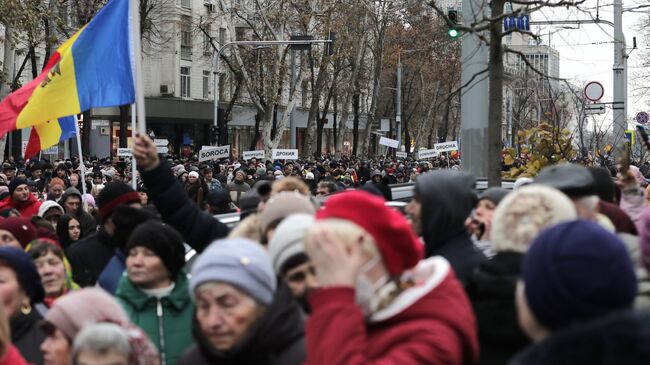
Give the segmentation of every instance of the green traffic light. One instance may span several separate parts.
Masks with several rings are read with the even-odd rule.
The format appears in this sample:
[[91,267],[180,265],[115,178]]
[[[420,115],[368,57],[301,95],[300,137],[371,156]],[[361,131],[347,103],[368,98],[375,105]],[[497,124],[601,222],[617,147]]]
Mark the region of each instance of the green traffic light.
[[458,30],[454,28],[450,28],[449,30],[448,28],[448,34],[450,38],[454,39],[459,36],[459,32]]

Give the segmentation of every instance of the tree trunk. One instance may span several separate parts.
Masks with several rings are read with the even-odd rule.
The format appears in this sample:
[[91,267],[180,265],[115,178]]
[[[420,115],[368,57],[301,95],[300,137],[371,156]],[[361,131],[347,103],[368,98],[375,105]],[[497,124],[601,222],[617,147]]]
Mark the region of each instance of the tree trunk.
[[357,156],[357,151],[359,136],[359,119],[360,97],[360,92],[358,83],[358,79],[355,88],[353,99],[353,127],[352,156]]
[[264,116],[262,112],[261,114],[259,109],[255,115],[255,122],[254,133],[253,138],[249,147],[249,150],[256,150],[257,143],[260,137],[260,123]]
[[[502,144],[501,137],[502,112],[503,98],[503,57],[501,37],[502,33],[502,26],[500,22],[491,22],[489,31],[490,35],[489,60],[489,79],[488,140],[487,178],[489,187],[501,187],[501,148]],[[491,12],[491,16],[498,19],[503,13],[504,0],[493,0],[490,4]]]
[[317,78],[313,83],[314,77],[313,59],[310,52],[309,56],[312,84],[311,99],[305,136],[303,143],[303,154],[306,156],[311,156],[315,154],[314,147],[314,141],[318,142],[318,137],[322,140],[322,136],[314,136],[315,133],[322,133],[322,128],[320,127],[319,108],[321,96],[326,84],[327,74],[327,59],[328,57],[327,52],[323,52]]

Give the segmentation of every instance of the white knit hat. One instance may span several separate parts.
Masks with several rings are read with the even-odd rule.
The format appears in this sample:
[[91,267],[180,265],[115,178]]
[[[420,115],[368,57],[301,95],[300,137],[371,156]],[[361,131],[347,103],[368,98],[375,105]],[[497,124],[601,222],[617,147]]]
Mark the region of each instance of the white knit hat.
[[268,249],[272,264],[276,274],[281,274],[282,267],[289,259],[298,254],[305,253],[304,242],[308,228],[314,224],[315,220],[313,215],[300,213],[291,215],[280,223],[274,233],[273,237],[269,243]]

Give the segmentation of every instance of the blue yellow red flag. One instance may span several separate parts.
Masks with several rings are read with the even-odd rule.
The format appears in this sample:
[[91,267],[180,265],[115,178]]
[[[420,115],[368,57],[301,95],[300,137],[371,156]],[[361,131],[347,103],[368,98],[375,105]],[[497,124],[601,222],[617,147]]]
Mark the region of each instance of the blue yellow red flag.
[[0,134],[48,122],[55,123],[60,118],[79,114],[92,108],[124,105],[133,103],[135,98],[129,14],[129,0],[110,0],[95,16],[92,20],[58,48],[51,58],[41,74],[31,82],[11,94],[0,103]]
[[44,150],[61,142],[76,136],[76,118],[72,116],[60,118],[55,121],[50,121],[36,125],[32,128],[27,146],[24,154],[24,158],[30,158],[36,155],[39,151]]

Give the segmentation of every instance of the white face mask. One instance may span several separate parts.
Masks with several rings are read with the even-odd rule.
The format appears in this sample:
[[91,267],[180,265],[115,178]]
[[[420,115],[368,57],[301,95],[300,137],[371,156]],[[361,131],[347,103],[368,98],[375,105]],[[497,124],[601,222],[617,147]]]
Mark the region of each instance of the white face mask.
[[362,310],[365,316],[367,317],[377,311],[380,299],[374,294],[390,280],[387,274],[377,280],[376,282],[372,283],[367,278],[366,273],[372,269],[376,265],[381,262],[381,256],[378,255],[366,263],[361,267],[357,275],[355,291],[355,299],[356,303]]

